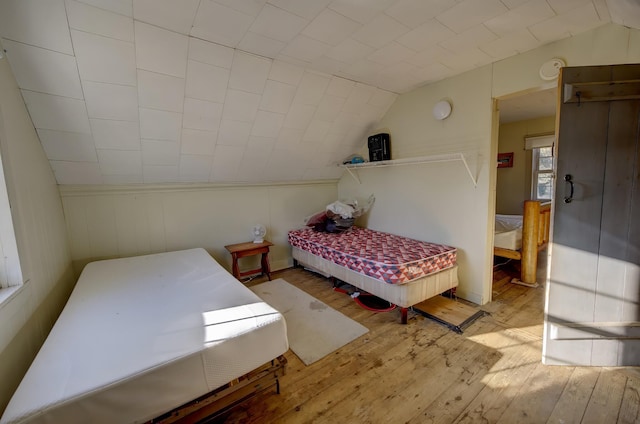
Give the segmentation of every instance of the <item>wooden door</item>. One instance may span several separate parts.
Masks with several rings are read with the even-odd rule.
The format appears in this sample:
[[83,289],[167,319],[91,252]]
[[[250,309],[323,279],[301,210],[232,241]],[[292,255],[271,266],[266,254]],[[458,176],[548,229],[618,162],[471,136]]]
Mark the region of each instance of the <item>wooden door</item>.
[[553,230],[551,247],[550,276],[547,287],[543,357],[544,364],[594,365],[599,366],[640,365],[640,83],[640,65],[563,68],[560,80],[556,193],[553,214]]

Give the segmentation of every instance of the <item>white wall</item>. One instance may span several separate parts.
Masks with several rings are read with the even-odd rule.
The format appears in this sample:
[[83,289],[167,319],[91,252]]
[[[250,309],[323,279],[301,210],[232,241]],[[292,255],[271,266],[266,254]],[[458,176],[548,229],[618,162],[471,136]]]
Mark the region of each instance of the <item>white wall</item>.
[[[323,209],[328,204],[336,200],[337,186],[335,181],[316,183],[238,186],[192,185],[174,186],[108,187],[62,186],[61,190],[73,261],[77,272],[88,262],[99,259],[137,255],[203,246],[221,264],[231,270],[231,258],[224,245],[252,240],[251,227],[259,223],[267,227],[267,239],[276,244],[271,248],[270,263],[273,270],[289,267],[292,262],[287,236],[288,230],[302,227],[304,217]],[[248,258],[240,263],[241,270],[252,268],[257,258]]]
[[[377,201],[369,213],[367,224],[371,228],[423,240],[447,244],[458,248],[458,257],[460,285],[457,293],[464,298],[480,304],[490,301],[490,293],[482,290],[489,275],[486,271],[489,205],[494,202],[490,195],[490,176],[496,170],[489,166],[491,151],[491,130],[492,110],[491,87],[491,66],[423,87],[400,96],[381,122],[381,126],[391,134],[392,159],[456,152],[463,152],[477,181],[476,187],[461,161],[419,164],[385,168],[359,169],[360,185],[347,174],[339,182],[339,194],[342,199],[354,196],[364,197],[373,192]],[[431,114],[432,106],[444,97],[453,104],[452,114],[444,121],[436,121]]]
[[0,304],[0,391],[0,411],[2,411],[45,338],[67,299],[74,282],[61,202],[54,177],[34,130],[17,86],[16,81],[5,58],[0,60],[0,144],[3,165],[13,219],[24,284],[13,296]]

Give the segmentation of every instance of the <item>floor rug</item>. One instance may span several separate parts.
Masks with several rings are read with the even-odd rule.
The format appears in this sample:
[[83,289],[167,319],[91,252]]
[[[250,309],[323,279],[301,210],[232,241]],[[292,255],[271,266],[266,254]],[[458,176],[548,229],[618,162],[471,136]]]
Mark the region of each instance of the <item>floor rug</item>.
[[286,322],[290,348],[302,361],[305,365],[309,365],[354,340],[370,330],[282,279],[277,279],[253,286],[251,290],[267,303],[284,315]]

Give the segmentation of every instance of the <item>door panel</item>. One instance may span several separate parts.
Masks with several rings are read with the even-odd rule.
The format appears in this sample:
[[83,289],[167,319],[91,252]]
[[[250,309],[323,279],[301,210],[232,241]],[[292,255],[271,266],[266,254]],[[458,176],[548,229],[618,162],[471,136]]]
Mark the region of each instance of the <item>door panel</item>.
[[[640,365],[640,247],[639,157],[640,93],[634,94],[637,99],[605,101],[591,98],[586,102],[560,103],[559,112],[556,195],[549,279],[545,309],[545,336],[542,361],[547,364],[601,365]],[[586,88],[591,82],[605,88],[615,75],[623,80],[640,80],[640,66],[628,65],[580,68],[566,68],[562,70],[560,88],[566,83]],[[573,200],[568,204],[564,200],[570,188],[564,180],[565,174],[571,174],[575,187]]]

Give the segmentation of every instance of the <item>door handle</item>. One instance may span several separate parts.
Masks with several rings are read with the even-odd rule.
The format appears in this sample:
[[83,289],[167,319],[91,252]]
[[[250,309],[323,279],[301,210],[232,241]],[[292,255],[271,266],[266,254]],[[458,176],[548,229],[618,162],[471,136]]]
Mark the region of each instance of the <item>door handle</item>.
[[567,196],[564,197],[564,202],[567,203],[571,203],[573,199],[574,191],[574,185],[571,174],[566,174],[564,178],[564,180],[570,184],[570,194],[567,198]]

